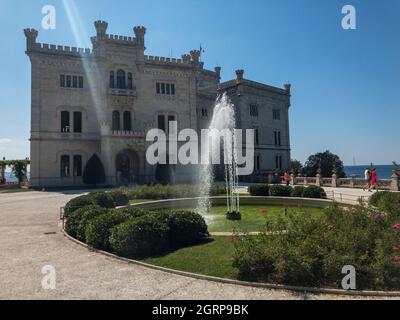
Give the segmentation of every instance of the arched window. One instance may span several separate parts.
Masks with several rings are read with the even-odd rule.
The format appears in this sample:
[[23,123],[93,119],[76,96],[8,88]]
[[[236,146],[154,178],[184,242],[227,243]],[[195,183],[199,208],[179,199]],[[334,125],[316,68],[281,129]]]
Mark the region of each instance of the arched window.
[[82,131],[82,112],[75,112],[73,113],[74,123],[74,133],[81,133]]
[[82,175],[82,156],[80,155],[74,155],[73,158],[73,175],[76,177],[81,177]]
[[132,73],[128,73],[128,87],[127,85],[128,89],[132,90],[133,88],[133,78]]
[[61,156],[60,167],[60,173],[61,177],[69,177],[70,173],[70,159],[69,155],[63,155]]
[[122,89],[126,89],[126,82],[125,71],[121,70],[118,70],[117,73],[117,88]]
[[67,111],[62,111],[61,114],[61,132],[70,132],[70,113]]
[[115,131],[120,131],[121,128],[120,123],[120,112],[118,111],[113,111],[112,116],[112,130]]
[[131,112],[127,111],[125,111],[123,115],[123,130],[126,131],[131,131],[132,129]]
[[111,88],[115,88],[115,76],[114,71],[111,71],[110,74],[109,83],[109,87]]

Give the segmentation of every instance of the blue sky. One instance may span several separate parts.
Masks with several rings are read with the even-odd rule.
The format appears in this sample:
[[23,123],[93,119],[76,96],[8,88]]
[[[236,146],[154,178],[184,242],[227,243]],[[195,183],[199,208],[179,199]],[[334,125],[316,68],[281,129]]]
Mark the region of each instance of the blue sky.
[[[292,157],[304,161],[310,154],[328,149],[338,154],[346,164],[353,164],[353,156],[358,164],[390,164],[392,160],[400,161],[399,135],[400,121],[400,1],[396,0],[264,0],[260,1],[184,0],[153,1],[117,0],[74,0],[82,24],[80,28],[83,44],[90,46],[89,36],[94,35],[93,21],[101,18],[109,22],[109,33],[127,35],[133,35],[132,26],[143,25],[147,27],[146,42],[147,54],[178,57],[189,50],[199,48],[201,43],[205,51],[203,58],[206,67],[212,69],[217,65],[221,65],[223,81],[233,78],[235,69],[244,68],[246,78],[280,87],[287,82],[292,83],[293,96],[290,110]],[[62,1],[44,1],[0,0],[0,60],[1,66],[0,89],[0,157],[23,158],[29,155],[30,105],[30,63],[24,53],[25,47],[24,28],[33,27],[39,30],[38,42],[69,45],[81,45],[75,39]],[[57,12],[57,30],[41,30],[42,7],[48,4],[55,5]],[[357,9],[357,30],[345,30],[341,29],[342,7],[348,3]]]

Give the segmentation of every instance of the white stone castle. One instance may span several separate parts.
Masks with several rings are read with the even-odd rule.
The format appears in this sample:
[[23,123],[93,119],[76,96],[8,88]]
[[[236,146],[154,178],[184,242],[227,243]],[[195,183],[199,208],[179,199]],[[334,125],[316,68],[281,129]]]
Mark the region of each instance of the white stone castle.
[[[178,131],[188,127],[199,131],[208,126],[212,116],[214,103],[218,93],[226,92],[235,105],[238,129],[255,129],[255,169],[253,175],[243,178],[249,181],[260,179],[272,173],[289,168],[290,160],[289,122],[288,115],[290,104],[290,85],[286,84],[283,89],[244,79],[244,70],[236,70],[236,79],[220,83],[221,68],[217,67],[212,71],[204,69],[200,50],[194,50],[178,59],[145,55],[145,27],[133,27],[134,37],[112,35],[107,33],[108,24],[104,21],[95,21],[96,36],[92,37],[93,49],[87,49],[37,43],[38,31],[33,29],[24,29],[27,41],[27,51],[32,67],[31,128],[31,185],[36,188],[84,186],[82,174],[88,159],[95,154],[100,158],[105,170],[107,185],[114,185],[156,182],[156,166],[147,164],[145,156],[147,146],[146,133],[151,128],[167,129],[169,121],[178,121]],[[197,168],[193,165],[173,165],[174,182],[195,182]]]

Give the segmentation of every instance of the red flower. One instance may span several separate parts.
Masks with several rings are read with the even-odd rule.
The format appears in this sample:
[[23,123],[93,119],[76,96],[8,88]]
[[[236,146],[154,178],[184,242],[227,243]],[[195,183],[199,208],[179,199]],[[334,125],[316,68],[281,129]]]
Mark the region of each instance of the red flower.
[[400,256],[395,256],[394,259],[395,262],[400,262]]
[[260,214],[265,215],[269,214],[269,211],[267,209],[263,209],[259,211]]
[[335,227],[333,226],[335,225],[331,224],[329,225],[328,226],[328,230],[330,231]]
[[400,251],[400,246],[393,246],[392,250],[396,251]]
[[393,230],[397,230],[400,229],[400,223],[396,223],[398,224],[393,224],[392,227]]

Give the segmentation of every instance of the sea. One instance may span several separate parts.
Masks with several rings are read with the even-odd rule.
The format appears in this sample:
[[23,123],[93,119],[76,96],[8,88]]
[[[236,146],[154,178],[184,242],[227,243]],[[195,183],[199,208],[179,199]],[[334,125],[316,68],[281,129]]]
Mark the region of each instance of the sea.
[[[370,165],[353,165],[349,166],[344,166],[345,173],[347,177],[355,176],[357,178],[361,178],[362,180],[364,176],[364,172],[366,167],[370,167]],[[374,165],[374,167],[377,171],[378,179],[391,179],[392,171],[392,165]],[[6,171],[5,176],[8,182],[15,182],[18,180],[12,174],[11,172],[7,172]],[[29,177],[29,172],[28,175]]]
[[[364,178],[364,172],[366,168],[366,167],[370,167],[372,165],[352,165],[350,166],[345,166],[344,169],[345,173],[347,177],[355,176],[357,178]],[[376,170],[378,179],[391,179],[392,173],[392,165],[373,165],[373,166]]]

